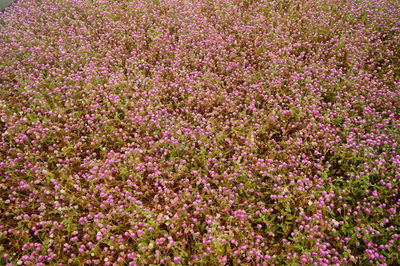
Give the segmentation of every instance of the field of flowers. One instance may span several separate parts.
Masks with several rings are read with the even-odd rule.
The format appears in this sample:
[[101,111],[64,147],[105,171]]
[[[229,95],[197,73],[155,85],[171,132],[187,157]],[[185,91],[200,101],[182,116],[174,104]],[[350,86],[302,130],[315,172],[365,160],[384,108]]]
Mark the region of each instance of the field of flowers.
[[400,259],[400,0],[49,0],[18,0],[0,15],[0,265],[158,265],[268,265],[272,264],[319,265],[396,265]]

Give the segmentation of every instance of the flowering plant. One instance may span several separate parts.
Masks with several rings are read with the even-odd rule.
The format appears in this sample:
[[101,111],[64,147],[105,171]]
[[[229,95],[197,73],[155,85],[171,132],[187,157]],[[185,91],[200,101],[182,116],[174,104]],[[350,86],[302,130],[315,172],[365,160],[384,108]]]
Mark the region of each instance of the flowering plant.
[[400,2],[388,0],[375,1],[299,0],[150,0],[19,0],[0,15],[0,264],[13,265],[81,264],[121,265],[176,264],[233,265],[302,264],[325,265],[357,264],[364,265],[393,265],[399,262],[400,108]]

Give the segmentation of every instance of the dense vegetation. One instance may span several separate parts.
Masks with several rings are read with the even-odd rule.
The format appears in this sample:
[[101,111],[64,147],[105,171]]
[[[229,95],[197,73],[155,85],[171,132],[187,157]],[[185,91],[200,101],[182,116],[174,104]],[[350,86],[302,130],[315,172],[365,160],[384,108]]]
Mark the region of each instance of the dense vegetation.
[[76,265],[87,264],[122,265],[167,264],[229,265],[302,264],[329,265],[339,264],[386,265],[399,263],[400,93],[400,2],[396,0],[130,0],[18,0],[0,16],[0,264],[43,265],[59,263]]

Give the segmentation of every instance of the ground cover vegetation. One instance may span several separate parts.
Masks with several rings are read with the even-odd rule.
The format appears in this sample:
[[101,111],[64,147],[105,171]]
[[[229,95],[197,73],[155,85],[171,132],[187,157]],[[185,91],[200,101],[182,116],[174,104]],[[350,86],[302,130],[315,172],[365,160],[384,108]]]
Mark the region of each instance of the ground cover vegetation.
[[0,15],[0,264],[37,265],[59,264],[144,265],[240,265],[292,264],[337,265],[344,264],[373,265],[393,265],[399,262],[400,106],[400,2],[387,0],[203,0],[18,0]]

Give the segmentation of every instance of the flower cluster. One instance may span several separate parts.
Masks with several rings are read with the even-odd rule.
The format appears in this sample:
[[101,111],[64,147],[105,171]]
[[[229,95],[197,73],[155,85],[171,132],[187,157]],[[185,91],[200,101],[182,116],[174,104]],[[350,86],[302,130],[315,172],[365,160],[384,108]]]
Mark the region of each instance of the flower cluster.
[[400,260],[399,217],[400,197],[400,2],[392,0],[121,0],[18,0],[0,15],[0,265],[36,265],[61,264],[84,265],[145,265],[150,264],[181,265],[246,265],[289,264],[338,265],[350,263],[362,265],[393,265]]

